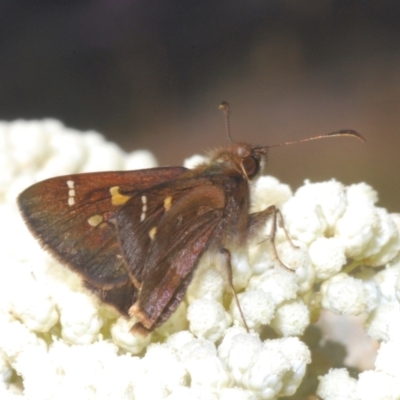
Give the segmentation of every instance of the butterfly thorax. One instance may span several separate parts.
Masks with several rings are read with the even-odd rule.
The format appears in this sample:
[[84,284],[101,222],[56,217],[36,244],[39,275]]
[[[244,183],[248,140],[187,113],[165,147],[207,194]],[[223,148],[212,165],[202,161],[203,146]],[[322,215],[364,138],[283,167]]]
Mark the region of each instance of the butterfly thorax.
[[[266,151],[255,150],[256,148],[250,145],[243,143],[234,143],[227,149],[217,151],[212,155],[211,160],[192,171],[193,175],[200,177],[212,184],[219,189],[220,196],[224,199],[223,213],[220,220],[215,229],[212,239],[211,247],[229,246],[235,245],[242,246],[246,243],[247,235],[246,236],[250,203],[250,198],[249,181],[258,173]],[[254,164],[249,167],[249,161]]]

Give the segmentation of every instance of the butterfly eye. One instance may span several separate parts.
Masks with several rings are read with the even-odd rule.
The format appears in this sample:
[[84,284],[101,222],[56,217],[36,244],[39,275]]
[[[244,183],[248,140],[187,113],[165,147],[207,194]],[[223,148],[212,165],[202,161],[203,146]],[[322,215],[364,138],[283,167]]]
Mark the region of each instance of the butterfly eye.
[[243,167],[248,177],[251,178],[255,176],[258,173],[260,165],[258,160],[252,156],[248,156],[243,159],[242,162]]

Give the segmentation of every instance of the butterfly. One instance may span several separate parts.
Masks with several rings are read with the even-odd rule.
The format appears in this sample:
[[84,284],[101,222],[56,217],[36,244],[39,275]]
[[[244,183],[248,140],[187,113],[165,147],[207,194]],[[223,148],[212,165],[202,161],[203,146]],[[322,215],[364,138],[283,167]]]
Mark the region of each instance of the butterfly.
[[[41,244],[60,261],[82,277],[85,286],[103,302],[113,307],[123,316],[136,319],[131,331],[145,336],[164,323],[180,304],[193,277],[200,258],[205,251],[217,252],[222,255],[229,273],[229,280],[232,287],[231,254],[229,249],[245,247],[249,240],[273,217],[275,227],[278,210],[274,205],[260,212],[250,213],[250,192],[249,183],[260,174],[269,148],[292,143],[288,142],[276,145],[260,146],[232,142],[227,148],[216,151],[209,160],[193,169],[181,167],[168,167],[129,171],[101,172],[68,175],[47,179],[28,188],[19,195],[18,202],[21,213],[28,227]],[[298,142],[333,136],[354,136],[364,141],[360,134],[351,130],[344,130],[325,135],[303,139]]]

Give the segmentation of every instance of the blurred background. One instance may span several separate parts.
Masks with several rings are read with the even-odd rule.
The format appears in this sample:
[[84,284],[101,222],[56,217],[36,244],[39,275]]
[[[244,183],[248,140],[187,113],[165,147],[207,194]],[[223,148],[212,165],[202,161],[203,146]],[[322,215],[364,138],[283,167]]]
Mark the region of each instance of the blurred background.
[[222,113],[217,110],[222,99],[230,102],[232,114],[232,134],[235,140],[261,144],[269,144],[326,133],[343,128],[355,128],[367,138],[367,145],[347,137],[271,149],[267,171],[296,188],[307,178],[313,181],[325,180],[333,177],[347,184],[364,181],[374,186],[380,194],[380,204],[392,211],[400,212],[400,191],[398,175],[400,168],[400,5],[399,1],[337,0],[238,0],[168,1],[155,0],[41,1],[3,0],[0,5],[0,120],[58,118],[68,126],[82,130],[95,129],[127,150],[146,148],[155,154],[161,165],[180,165],[185,157],[227,144]]

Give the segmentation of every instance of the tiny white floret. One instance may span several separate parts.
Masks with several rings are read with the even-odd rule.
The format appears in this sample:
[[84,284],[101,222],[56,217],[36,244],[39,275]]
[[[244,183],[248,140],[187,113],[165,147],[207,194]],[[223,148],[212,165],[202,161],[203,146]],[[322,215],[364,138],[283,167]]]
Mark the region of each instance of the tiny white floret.
[[99,314],[96,304],[91,297],[83,293],[63,291],[64,295],[58,297],[57,302],[60,309],[60,320],[62,327],[62,336],[67,342],[75,344],[86,344],[91,343],[98,339],[99,337],[100,330],[103,324],[103,320]]
[[303,301],[299,300],[293,300],[282,303],[277,309],[270,326],[279,334],[285,337],[292,336],[298,336],[302,335],[307,327],[310,323],[310,313],[309,309]]
[[277,178],[270,176],[260,176],[254,183],[251,187],[251,197],[252,203],[251,212],[256,212],[264,210],[268,207],[272,205],[279,208],[287,201],[292,197],[292,192],[290,187],[286,184],[281,183]]
[[340,273],[326,281],[321,286],[322,302],[322,306],[336,313],[343,314],[359,315],[367,310],[368,304],[368,293],[361,280],[351,277],[344,273]]
[[110,330],[113,341],[115,344],[133,354],[139,354],[151,341],[152,334],[150,334],[144,337],[140,335],[131,333],[132,323],[123,317],[119,317],[111,326]]
[[187,318],[189,321],[189,330],[197,337],[204,337],[212,341],[217,341],[222,337],[226,328],[230,326],[232,319],[228,312],[226,312],[221,303],[214,300],[201,298],[193,301],[188,308],[187,313]]
[[[248,290],[238,295],[239,302],[247,325],[249,329],[257,329],[261,327],[261,325],[267,325],[271,320],[273,316],[275,308],[275,303],[269,294],[259,288],[258,290]],[[234,320],[240,324],[243,324],[243,318],[238,308],[237,301],[233,298],[231,302],[231,312]]]
[[266,272],[261,275],[252,277],[249,282],[248,289],[256,290],[260,289],[267,293],[275,304],[279,304],[286,300],[295,299],[299,288],[297,282],[296,275],[292,272],[287,270],[282,267],[278,267],[266,271]]
[[341,271],[346,262],[346,257],[344,251],[344,247],[341,241],[334,237],[331,238],[321,237],[310,244],[309,253],[311,261],[316,273],[316,278],[320,280],[324,280],[329,278]]
[[211,342],[204,339],[196,339],[186,344],[181,350],[180,355],[181,359],[190,375],[191,386],[206,386],[218,389],[231,386],[232,382],[232,377],[224,364],[219,357],[217,357],[215,346]]
[[307,179],[304,185],[297,190],[295,194],[295,198],[302,199],[306,203],[313,204],[321,209],[322,213],[327,224],[327,230],[329,234],[335,225],[337,220],[342,216],[347,206],[346,190],[343,184],[333,179],[329,181],[324,182],[310,183]]
[[341,399],[346,400],[361,400],[356,391],[357,385],[357,380],[350,377],[348,371],[343,368],[341,369],[330,369],[326,375],[319,377],[319,384],[318,388],[317,393],[322,399],[327,400],[337,400]]
[[282,206],[282,212],[286,227],[290,237],[306,244],[310,244],[315,240],[326,232],[328,225],[323,213],[321,206],[312,201],[314,199],[305,199],[301,197],[294,196]]

